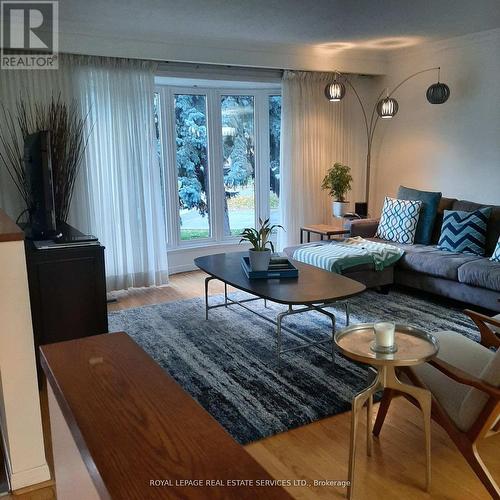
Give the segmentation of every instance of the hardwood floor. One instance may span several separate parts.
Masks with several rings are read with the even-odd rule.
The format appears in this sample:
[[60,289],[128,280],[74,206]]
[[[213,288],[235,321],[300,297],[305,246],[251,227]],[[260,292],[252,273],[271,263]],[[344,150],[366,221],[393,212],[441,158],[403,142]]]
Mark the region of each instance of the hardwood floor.
[[[372,457],[366,457],[364,444],[366,424],[361,421],[358,438],[360,442],[357,458],[355,499],[413,499],[428,498],[477,500],[490,497],[446,434],[438,425],[432,423],[432,482],[431,493],[424,493],[425,462],[423,429],[420,412],[403,398],[396,398],[393,402],[379,439],[375,439]],[[287,480],[303,479],[309,482],[308,486],[293,486],[286,488],[297,499],[345,498],[346,490],[340,486],[314,485],[314,481],[345,481],[347,477],[347,467],[349,448],[350,413],[344,413],[247,445],[246,450],[276,479]],[[204,292],[204,272],[191,272],[172,276],[169,286],[153,289],[141,289],[115,294],[119,301],[108,305],[110,311],[201,296]],[[500,434],[482,442],[479,451],[495,479],[500,482]],[[55,499],[52,488],[10,498],[37,500]],[[210,284],[212,293],[223,292],[223,286],[215,281]],[[47,420],[46,408],[43,419]]]
[[[169,285],[156,288],[146,288],[134,289],[129,291],[113,292],[112,297],[117,298],[117,302],[108,304],[108,311],[112,311],[129,308],[137,307],[171,301],[182,300],[202,296],[204,295],[204,280],[207,275],[201,271],[181,273],[171,276]],[[215,280],[210,283],[210,294],[224,293],[224,285],[220,282]]]
[[[432,423],[432,486],[430,494],[423,491],[425,480],[425,458],[423,429],[420,412],[411,404],[402,398],[396,398],[393,402],[379,439],[374,439],[373,457],[367,457],[363,446],[366,427],[364,421],[360,427],[358,437],[360,441],[357,458],[355,499],[408,499],[431,498],[454,499],[487,499],[489,496],[444,431],[436,424]],[[311,482],[325,480],[346,480],[349,448],[350,413],[344,413],[247,445],[246,450],[277,479],[304,479]],[[173,275],[168,286],[152,290],[144,289],[117,294],[119,302],[108,305],[110,311],[150,304],[202,296],[204,292],[204,273],[197,271]],[[345,489],[341,487],[313,486],[289,487],[288,491],[297,499],[336,498],[345,498]],[[500,434],[484,441],[479,451],[494,477],[500,482]],[[211,293],[223,292],[223,286],[214,280],[211,284]]]

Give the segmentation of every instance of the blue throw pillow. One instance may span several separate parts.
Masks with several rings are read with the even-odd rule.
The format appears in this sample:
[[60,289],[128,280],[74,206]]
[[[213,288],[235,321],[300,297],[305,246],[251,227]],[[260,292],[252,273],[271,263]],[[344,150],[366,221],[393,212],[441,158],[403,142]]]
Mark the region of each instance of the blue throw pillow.
[[497,262],[499,262],[500,264],[500,235],[494,251],[491,257],[490,256],[490,261]]
[[438,244],[439,249],[462,253],[468,253],[482,256],[485,252],[485,244],[488,219],[492,209],[489,207],[470,212],[445,210],[443,220],[440,238]]
[[398,199],[409,200],[414,200],[421,201],[422,205],[415,235],[415,243],[420,244],[429,245],[431,242],[432,234],[439,204],[442,197],[442,192],[429,192],[400,186],[397,197]]
[[422,203],[421,201],[416,201],[402,200],[386,197],[384,203],[380,220],[375,237],[405,244],[413,244],[420,211]]

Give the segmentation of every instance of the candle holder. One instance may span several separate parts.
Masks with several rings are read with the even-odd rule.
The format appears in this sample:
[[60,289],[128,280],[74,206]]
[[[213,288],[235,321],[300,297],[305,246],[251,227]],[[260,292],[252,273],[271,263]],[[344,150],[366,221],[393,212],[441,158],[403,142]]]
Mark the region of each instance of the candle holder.
[[375,340],[370,345],[370,349],[374,352],[384,354],[394,353],[399,349],[395,343],[395,323],[388,321],[380,321],[374,323],[373,330],[374,328]]

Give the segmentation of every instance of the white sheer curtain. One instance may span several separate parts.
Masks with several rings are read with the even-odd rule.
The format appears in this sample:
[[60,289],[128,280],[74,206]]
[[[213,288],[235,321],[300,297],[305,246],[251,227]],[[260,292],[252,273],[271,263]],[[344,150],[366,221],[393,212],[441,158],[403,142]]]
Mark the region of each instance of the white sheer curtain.
[[[155,65],[149,62],[119,59],[61,55],[59,71],[8,71],[1,75],[2,91],[0,98],[12,108],[21,92],[35,100],[46,100],[60,92],[64,99],[76,99],[84,113],[89,115],[89,130],[92,126],[84,163],[75,191],[69,222],[84,232],[95,234],[105,246],[107,284],[108,291],[128,288],[165,284],[168,279],[165,221],[161,197],[160,169],[154,145],[153,90]],[[0,202],[13,210],[16,202],[11,193],[14,188],[11,184],[8,188],[2,188]],[[8,82],[8,92],[3,91],[5,82]]]
[[286,71],[283,77],[282,88],[280,205],[281,213],[281,220],[285,230],[279,232],[278,245],[280,249],[299,242],[299,229],[303,224],[328,223],[331,219],[330,199],[327,193],[321,190],[321,182],[328,168],[336,161],[347,162],[352,146],[348,131],[345,102],[333,104],[327,101],[324,94],[324,89],[327,83],[332,80],[332,73],[321,73]]
[[80,189],[81,198],[75,201],[73,218],[78,226],[95,232],[106,247],[106,268],[108,291],[137,287],[166,284],[168,278],[166,238],[164,214],[162,205],[160,169],[154,143],[153,94],[155,64],[148,62],[117,59],[71,57],[73,68],[78,68],[77,87],[83,112],[89,114],[89,126],[93,126],[86,152],[86,163],[81,184],[87,191]]

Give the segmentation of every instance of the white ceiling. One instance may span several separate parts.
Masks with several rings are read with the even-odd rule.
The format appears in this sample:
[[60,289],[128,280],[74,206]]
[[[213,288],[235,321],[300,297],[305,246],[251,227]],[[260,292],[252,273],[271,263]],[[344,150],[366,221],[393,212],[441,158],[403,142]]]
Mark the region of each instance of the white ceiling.
[[[285,54],[302,54],[303,59],[313,51],[330,55],[349,52],[360,58],[374,59],[386,51],[423,42],[451,37],[500,27],[500,0],[494,0],[238,0],[62,0],[59,7],[61,46],[75,52],[100,53],[107,55],[125,55],[128,51],[131,57],[148,57],[145,51],[150,50],[150,58],[236,64],[239,52],[248,54],[241,65],[253,60],[248,55],[249,50],[257,53],[262,66],[273,66],[268,58],[264,57],[265,51],[284,54],[283,68],[288,59]],[[210,61],[210,50],[221,53]]]

